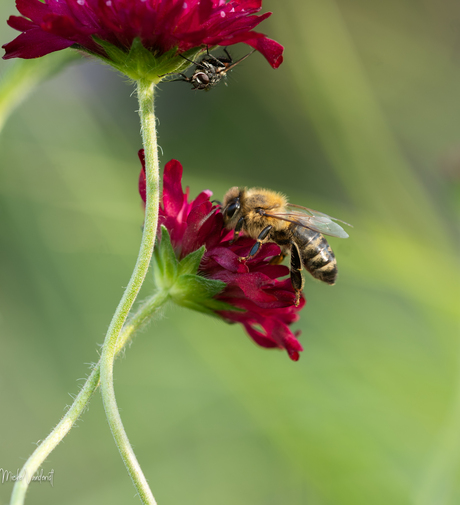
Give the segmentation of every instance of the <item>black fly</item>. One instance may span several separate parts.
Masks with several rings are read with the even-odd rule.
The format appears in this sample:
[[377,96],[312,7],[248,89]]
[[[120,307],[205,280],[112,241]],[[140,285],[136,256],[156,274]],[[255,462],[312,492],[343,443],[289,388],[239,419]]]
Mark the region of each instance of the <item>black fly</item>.
[[207,51],[207,56],[203,57],[199,62],[195,62],[180,54],[181,57],[195,65],[195,69],[191,77],[189,77],[182,73],[171,73],[174,75],[179,75],[181,78],[173,79],[169,82],[182,81],[192,83],[193,89],[204,90],[208,91],[219,83],[227,74],[231,70],[237,65],[253,53],[255,49],[238,60],[234,62],[226,47],[224,50],[226,57],[216,58]]

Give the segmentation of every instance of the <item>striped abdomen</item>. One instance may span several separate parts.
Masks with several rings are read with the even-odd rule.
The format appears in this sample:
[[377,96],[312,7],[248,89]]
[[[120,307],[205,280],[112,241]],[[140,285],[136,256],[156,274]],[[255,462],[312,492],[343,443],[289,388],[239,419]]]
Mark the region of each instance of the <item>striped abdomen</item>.
[[337,275],[337,264],[335,256],[330,246],[322,234],[298,225],[291,224],[292,239],[298,246],[303,266],[312,276],[331,285],[335,283]]

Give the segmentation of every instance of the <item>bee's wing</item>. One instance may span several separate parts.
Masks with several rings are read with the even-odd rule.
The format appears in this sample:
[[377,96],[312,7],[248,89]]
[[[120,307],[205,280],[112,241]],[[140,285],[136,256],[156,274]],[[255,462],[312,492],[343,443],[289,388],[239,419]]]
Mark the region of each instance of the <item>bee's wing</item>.
[[297,209],[301,209],[301,213],[306,213],[307,215],[316,216],[326,217],[334,221],[338,221],[348,226],[353,227],[352,225],[346,222],[318,211],[302,206],[290,203],[288,203],[288,207],[296,208]]
[[331,217],[326,214],[310,209],[289,204],[290,207],[294,207],[301,208],[301,211],[293,210],[286,213],[278,213],[274,212],[269,214],[264,214],[267,216],[291,222],[318,232],[323,234],[340,238],[346,238],[349,236],[343,228],[333,220],[336,220],[348,225],[349,224]]

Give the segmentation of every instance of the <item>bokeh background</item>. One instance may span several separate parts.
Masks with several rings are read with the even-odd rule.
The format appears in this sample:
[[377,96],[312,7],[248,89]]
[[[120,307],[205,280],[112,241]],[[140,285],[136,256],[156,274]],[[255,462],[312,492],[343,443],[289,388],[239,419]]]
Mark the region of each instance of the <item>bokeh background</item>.
[[[297,325],[304,349],[299,363],[290,362],[286,353],[257,348],[239,327],[171,306],[139,336],[117,365],[115,387],[125,426],[159,504],[330,505],[447,505],[460,503],[459,280],[456,246],[460,185],[460,12],[457,0],[337,0],[265,0],[263,9],[275,11],[262,30],[285,45],[285,63],[275,72],[258,53],[233,70],[227,82],[208,93],[191,91],[187,83],[161,83],[157,101],[162,162],[177,157],[185,166],[184,180],[193,195],[208,187],[219,199],[231,185],[263,186],[285,192],[293,202],[315,208],[354,224],[349,240],[331,239],[341,275],[333,288],[307,278],[304,291],[308,302]],[[90,61],[78,61],[37,87],[10,116],[0,136],[0,468],[15,472],[58,421],[95,360],[114,309],[129,278],[140,241],[143,215],[137,191],[139,126],[133,87],[111,69]],[[32,483],[27,503],[76,505],[139,503],[114,445],[97,392],[81,420],[43,466],[45,474],[54,468],[54,485]],[[1,0],[0,19],[16,12],[12,0]],[[13,484],[0,483],[0,504],[7,503]],[[17,35],[1,22],[1,44]],[[0,62],[0,79],[14,68],[15,62]],[[246,45],[231,48],[235,58],[247,53]],[[150,277],[143,296],[153,287]]]

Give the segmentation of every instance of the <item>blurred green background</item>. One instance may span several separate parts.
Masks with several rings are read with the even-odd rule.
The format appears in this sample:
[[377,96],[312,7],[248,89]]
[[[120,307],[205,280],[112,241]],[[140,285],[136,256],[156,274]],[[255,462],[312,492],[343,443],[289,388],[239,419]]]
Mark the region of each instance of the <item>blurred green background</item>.
[[[116,391],[125,426],[159,504],[330,505],[443,505],[460,503],[459,278],[456,245],[460,186],[460,12],[457,0],[389,0],[382,2],[359,0],[264,0],[264,11],[275,11],[261,29],[286,47],[284,64],[274,72],[258,52],[235,69],[224,84],[208,93],[192,92],[188,83],[161,83],[156,106],[163,163],[174,157],[184,164],[184,181],[193,195],[208,187],[219,199],[231,185],[260,185],[285,192],[293,202],[323,211],[353,224],[349,240],[330,239],[338,260],[340,278],[333,288],[306,278],[307,304],[295,329],[301,329],[304,349],[299,363],[290,362],[286,353],[256,348],[241,328],[171,306],[141,334],[116,366]],[[88,372],[134,264],[140,240],[143,215],[137,191],[139,130],[133,87],[111,69],[89,61],[74,64],[36,88],[8,120],[0,137],[0,406],[0,468],[15,472],[60,418]],[[27,503],[86,505],[139,503],[114,445],[97,393],[79,423],[43,466],[45,474],[54,468],[54,485],[32,483]],[[12,0],[1,1],[1,20],[16,12]],[[13,484],[0,483],[0,504],[7,503]],[[1,44],[17,35],[1,22]],[[248,52],[246,45],[231,48],[235,58]],[[0,61],[1,77],[16,63]],[[144,297],[153,284],[149,277]]]

